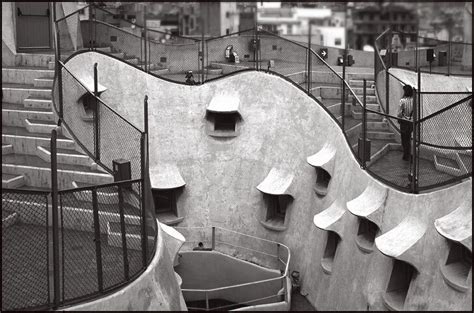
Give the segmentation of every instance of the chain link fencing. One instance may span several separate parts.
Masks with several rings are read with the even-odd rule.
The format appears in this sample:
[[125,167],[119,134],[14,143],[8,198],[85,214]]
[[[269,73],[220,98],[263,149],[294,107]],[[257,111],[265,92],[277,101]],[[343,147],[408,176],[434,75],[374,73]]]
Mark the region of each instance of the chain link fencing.
[[51,261],[50,244],[51,234],[48,207],[48,192],[43,192],[27,190],[16,190],[2,188],[2,311],[19,310],[43,310],[49,308],[52,301],[50,289],[50,279]]

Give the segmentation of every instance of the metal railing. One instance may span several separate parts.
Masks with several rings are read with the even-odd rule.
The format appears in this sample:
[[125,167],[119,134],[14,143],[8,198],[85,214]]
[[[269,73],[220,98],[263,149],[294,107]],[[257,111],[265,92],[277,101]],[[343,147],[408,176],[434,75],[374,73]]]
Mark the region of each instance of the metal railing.
[[[290,255],[290,251],[288,247],[278,242],[260,238],[219,227],[209,226],[211,227],[174,227],[187,239],[180,251],[204,250],[217,252],[259,265],[266,268],[276,270],[281,274],[278,277],[217,288],[205,289],[194,289],[182,288],[184,297],[190,297],[202,299],[205,303],[205,307],[192,307],[188,306],[188,309],[209,311],[212,310],[229,310],[244,305],[249,305],[284,301],[288,301],[287,296],[287,279],[289,271]],[[228,295],[241,295],[245,293],[245,298],[231,304],[223,305],[212,305],[211,300]],[[261,291],[266,290],[265,295],[256,298],[251,291],[254,287]],[[202,242],[202,248],[198,246]]]

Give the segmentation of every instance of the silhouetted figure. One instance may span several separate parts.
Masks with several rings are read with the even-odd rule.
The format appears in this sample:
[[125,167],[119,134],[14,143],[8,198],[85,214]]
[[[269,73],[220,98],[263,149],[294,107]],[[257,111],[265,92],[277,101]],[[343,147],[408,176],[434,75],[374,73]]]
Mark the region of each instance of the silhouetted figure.
[[204,246],[202,242],[199,242],[197,247],[193,248],[193,251],[196,251],[205,250]]
[[186,77],[186,79],[185,83],[189,85],[196,85],[196,81],[195,83],[192,71],[188,71],[186,74],[185,79]]
[[410,141],[413,128],[412,120],[413,112],[413,88],[409,85],[405,85],[403,88],[404,92],[403,96],[400,100],[397,117],[402,118],[398,121],[400,125],[401,139],[403,151],[403,155],[402,159],[406,161],[410,160],[411,150],[411,145]]

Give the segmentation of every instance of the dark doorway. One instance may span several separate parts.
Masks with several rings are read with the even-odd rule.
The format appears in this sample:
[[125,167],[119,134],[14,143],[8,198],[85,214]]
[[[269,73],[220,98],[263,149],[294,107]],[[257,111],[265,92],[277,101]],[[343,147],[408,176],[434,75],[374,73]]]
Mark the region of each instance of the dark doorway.
[[48,2],[16,2],[15,4],[17,48],[18,50],[41,49],[51,49],[51,14],[50,7]]

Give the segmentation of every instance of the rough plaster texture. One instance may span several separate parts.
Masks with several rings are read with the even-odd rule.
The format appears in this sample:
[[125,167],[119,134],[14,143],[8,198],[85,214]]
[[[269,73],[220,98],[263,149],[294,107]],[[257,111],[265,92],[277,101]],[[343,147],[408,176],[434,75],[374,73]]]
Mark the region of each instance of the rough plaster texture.
[[145,272],[135,280],[120,290],[107,296],[97,300],[70,307],[65,310],[74,311],[171,311],[187,310],[172,265],[172,259],[168,252],[161,227],[158,225],[158,239],[156,245],[156,253],[151,263]]
[[13,11],[14,13],[14,2],[2,2],[2,62],[3,64],[4,52],[3,45],[4,43],[11,53],[16,53],[16,41],[15,34],[16,34]]
[[[190,86],[175,84],[152,77],[130,66],[96,53],[91,52],[74,57],[68,64],[74,72],[92,69],[93,62],[98,62],[101,83],[110,89],[102,96],[114,109],[140,128],[143,128],[143,98],[146,93],[149,97],[150,161],[151,168],[164,161],[176,163],[187,185],[178,201],[179,216],[186,216],[180,226],[197,226],[214,225],[281,242],[290,247],[292,254],[290,269],[301,271],[302,291],[317,310],[386,310],[382,299],[391,273],[393,259],[384,255],[376,249],[371,253],[363,253],[355,243],[359,218],[347,212],[340,219],[342,234],[330,275],[324,273],[320,264],[327,238],[327,232],[316,227],[312,220],[313,216],[328,208],[336,199],[343,204],[358,197],[370,183],[380,184],[359,167],[341,131],[327,113],[303,92],[281,78],[259,72],[246,72],[198,86]],[[463,199],[463,195],[472,190],[472,179],[447,189],[419,195],[405,194],[388,188],[387,196],[381,208],[380,231],[379,236],[395,228],[406,216],[415,216],[423,221],[426,228],[417,248],[421,254],[418,267],[420,271],[410,288],[405,305],[407,310],[450,310],[471,308],[471,288],[465,293],[460,293],[447,286],[439,272],[439,262],[446,259],[449,252],[447,241],[435,230],[434,221],[457,208]],[[287,210],[288,228],[283,232],[275,232],[260,226],[259,217],[265,206],[262,195],[255,187],[266,177],[270,169],[276,166],[294,173],[295,198]],[[224,90],[231,90],[240,96],[240,111],[243,121],[240,136],[230,139],[218,139],[207,136],[204,130],[206,108],[213,95]],[[305,159],[320,150],[327,141],[337,148],[331,184],[325,197],[317,197],[313,190],[316,179],[316,171]]]

